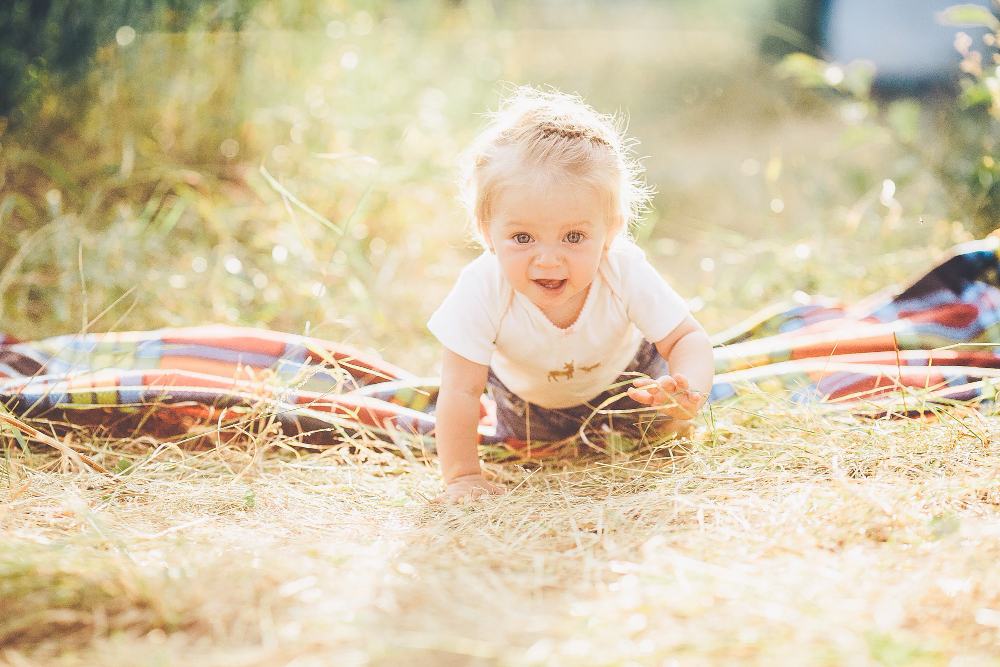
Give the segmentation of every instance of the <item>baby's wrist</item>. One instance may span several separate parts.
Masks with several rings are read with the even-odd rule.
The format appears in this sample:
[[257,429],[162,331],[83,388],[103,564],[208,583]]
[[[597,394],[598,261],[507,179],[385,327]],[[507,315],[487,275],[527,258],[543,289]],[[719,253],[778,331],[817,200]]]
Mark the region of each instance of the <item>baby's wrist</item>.
[[447,477],[444,480],[446,485],[450,485],[459,482],[479,479],[483,479],[482,470],[476,470],[478,471],[465,472]]

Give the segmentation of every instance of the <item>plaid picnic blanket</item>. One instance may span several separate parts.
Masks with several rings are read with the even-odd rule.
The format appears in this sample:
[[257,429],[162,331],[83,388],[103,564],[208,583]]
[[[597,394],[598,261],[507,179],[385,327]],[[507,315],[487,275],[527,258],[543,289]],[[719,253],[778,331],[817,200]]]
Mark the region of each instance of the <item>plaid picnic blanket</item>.
[[[87,425],[109,433],[185,439],[255,428],[277,428],[306,442],[327,444],[369,437],[412,443],[431,451],[437,380],[418,377],[382,359],[335,342],[253,328],[213,325],[143,331],[63,335],[36,341],[19,341],[0,333],[0,403],[18,417],[68,425]],[[831,409],[922,412],[928,406],[957,401],[973,405],[992,404],[995,378],[1000,378],[1000,305],[999,236],[956,247],[949,257],[905,289],[880,293],[851,306],[818,297],[801,304],[776,306],[715,337],[716,381],[709,401],[713,405],[761,394],[779,394],[795,402]],[[526,443],[499,442],[493,432],[494,412],[490,399],[483,395],[479,439],[496,456],[524,453]],[[535,444],[531,455],[543,456],[554,451]]]

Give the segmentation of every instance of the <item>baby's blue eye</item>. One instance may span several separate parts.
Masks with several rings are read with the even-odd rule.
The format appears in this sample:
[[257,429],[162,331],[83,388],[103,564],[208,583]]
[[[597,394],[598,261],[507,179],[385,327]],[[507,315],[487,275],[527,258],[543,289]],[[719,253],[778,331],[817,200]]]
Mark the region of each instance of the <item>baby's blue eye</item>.
[[583,233],[578,231],[571,231],[566,234],[565,239],[568,243],[575,244],[582,242],[585,238]]
[[532,240],[530,235],[526,233],[516,233],[512,238],[516,243],[521,244],[527,244]]

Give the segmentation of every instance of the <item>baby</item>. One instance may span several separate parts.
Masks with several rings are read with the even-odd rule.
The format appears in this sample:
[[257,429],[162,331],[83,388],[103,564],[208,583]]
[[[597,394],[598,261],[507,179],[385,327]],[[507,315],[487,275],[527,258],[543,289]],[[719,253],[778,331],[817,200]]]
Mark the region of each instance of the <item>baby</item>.
[[631,436],[682,431],[703,404],[712,385],[713,357],[710,341],[681,298],[653,268],[627,234],[650,196],[627,144],[612,118],[599,114],[577,97],[522,88],[506,101],[471,149],[464,187],[474,229],[486,251],[463,269],[454,287],[427,324],[444,348],[441,383],[436,412],[436,439],[447,501],[457,501],[506,491],[483,477],[476,447],[481,395],[488,386],[497,406],[497,435],[508,440],[559,440],[577,435],[583,429],[610,428]]

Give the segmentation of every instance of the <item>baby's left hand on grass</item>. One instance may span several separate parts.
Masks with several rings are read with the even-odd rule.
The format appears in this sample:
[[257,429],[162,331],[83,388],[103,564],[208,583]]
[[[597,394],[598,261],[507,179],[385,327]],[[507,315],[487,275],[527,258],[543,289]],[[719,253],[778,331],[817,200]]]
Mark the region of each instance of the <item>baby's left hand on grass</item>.
[[451,504],[466,504],[492,496],[502,495],[508,492],[505,486],[488,481],[482,474],[477,473],[460,476],[448,483],[443,494],[436,498],[433,502]]
[[687,378],[680,373],[672,376],[668,375],[663,376],[656,380],[648,378],[640,378],[634,381],[633,386],[628,389],[628,396],[640,404],[657,407],[664,414],[677,419],[687,420],[693,418],[704,403],[707,397],[700,392],[691,390]]

